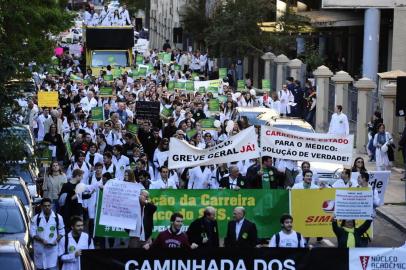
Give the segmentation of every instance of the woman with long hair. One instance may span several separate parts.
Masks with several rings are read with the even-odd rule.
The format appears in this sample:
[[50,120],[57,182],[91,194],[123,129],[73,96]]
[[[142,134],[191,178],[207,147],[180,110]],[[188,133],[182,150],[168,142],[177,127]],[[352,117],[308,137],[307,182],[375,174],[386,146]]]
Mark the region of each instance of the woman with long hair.
[[63,162],[65,155],[65,146],[61,135],[57,133],[57,126],[56,124],[52,124],[51,123],[49,132],[45,135],[44,139],[44,143],[45,142],[49,143],[50,148],[52,151],[52,157],[58,161]]
[[364,160],[362,157],[357,157],[354,161],[353,167],[352,168],[352,172],[367,172],[367,168],[366,170]]
[[59,210],[58,203],[58,197],[63,185],[63,184],[67,182],[67,178],[63,171],[62,170],[58,162],[59,161],[53,161],[51,164],[49,169],[47,173],[44,177],[43,187],[42,187],[44,194],[43,192],[43,197],[51,199],[53,204],[52,206],[55,213]]
[[379,124],[378,127],[378,131],[376,135],[375,133],[373,144],[376,149],[375,155],[376,161],[376,167],[378,171],[389,170],[390,170],[390,162],[388,154],[389,151],[393,151],[393,149],[389,149],[392,147],[393,141],[392,137],[389,132],[385,132],[385,125],[383,124]]

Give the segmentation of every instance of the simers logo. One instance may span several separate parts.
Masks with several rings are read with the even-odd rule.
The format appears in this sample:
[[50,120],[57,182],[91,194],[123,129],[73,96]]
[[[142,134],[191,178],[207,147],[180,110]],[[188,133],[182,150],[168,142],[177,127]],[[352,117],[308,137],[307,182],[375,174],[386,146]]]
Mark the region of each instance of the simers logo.
[[359,258],[361,263],[362,269],[362,270],[366,270],[368,266],[368,261],[369,263],[370,256],[360,256],[360,258]]
[[330,213],[334,212],[335,206],[335,200],[327,200],[323,202],[322,207],[323,211],[326,213]]

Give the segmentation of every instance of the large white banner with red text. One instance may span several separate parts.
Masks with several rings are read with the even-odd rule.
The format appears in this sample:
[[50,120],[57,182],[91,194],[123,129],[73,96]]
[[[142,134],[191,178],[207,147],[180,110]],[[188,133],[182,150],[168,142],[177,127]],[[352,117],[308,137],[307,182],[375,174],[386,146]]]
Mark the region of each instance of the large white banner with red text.
[[346,165],[352,165],[353,143],[354,135],[344,136],[338,136],[333,134],[315,133],[311,133],[288,130],[265,126],[261,126],[261,139],[260,137],[261,152],[262,156],[269,156],[282,159],[302,161],[326,162]]
[[257,135],[253,126],[243,130],[236,135],[229,138],[223,142],[207,149],[200,149],[189,144],[185,141],[174,138],[170,139],[169,155],[168,168],[173,169],[209,165],[233,162],[234,161],[247,160],[260,157]]

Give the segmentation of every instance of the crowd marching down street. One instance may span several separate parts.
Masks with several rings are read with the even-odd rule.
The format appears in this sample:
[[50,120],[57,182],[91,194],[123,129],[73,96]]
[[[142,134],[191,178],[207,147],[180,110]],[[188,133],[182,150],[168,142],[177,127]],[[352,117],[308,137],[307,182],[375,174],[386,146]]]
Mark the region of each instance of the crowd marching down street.
[[[88,54],[81,41],[74,46],[59,42],[52,65],[33,75],[40,90],[25,101],[18,101],[27,110],[18,122],[28,126],[41,153],[43,183],[36,185],[41,198],[40,207],[31,217],[30,232],[36,269],[80,270],[82,251],[91,249],[140,248],[149,252],[165,248],[199,249],[226,248],[310,248],[326,238],[336,238],[337,248],[367,247],[371,240],[376,208],[382,206],[393,159],[393,138],[385,129],[380,112],[376,112],[369,126],[368,154],[376,163],[376,171],[366,171],[366,161],[360,156],[353,156],[353,139],[347,117],[341,105],[336,106],[327,133],[315,133],[314,128],[316,107],[318,103],[314,81],[308,79],[303,86],[297,78],[287,77],[282,89],[254,88],[251,77],[233,68],[216,70],[208,52],[197,50],[193,52],[172,48],[168,41],[160,48],[135,51],[122,65],[120,55],[107,55],[97,59],[102,62],[95,68],[83,64]],[[128,27],[132,24],[127,7],[123,6],[114,10],[104,7],[99,11],[89,8],[83,14],[83,35],[98,27]]]

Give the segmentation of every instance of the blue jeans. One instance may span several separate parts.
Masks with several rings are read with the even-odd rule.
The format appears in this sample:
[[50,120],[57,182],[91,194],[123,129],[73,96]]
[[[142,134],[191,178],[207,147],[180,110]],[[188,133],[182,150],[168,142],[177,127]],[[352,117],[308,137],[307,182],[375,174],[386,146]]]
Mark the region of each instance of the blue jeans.
[[368,149],[371,153],[371,159],[374,160],[375,160],[375,155],[376,147],[374,147],[373,142],[373,137],[372,137],[369,142],[367,146]]

